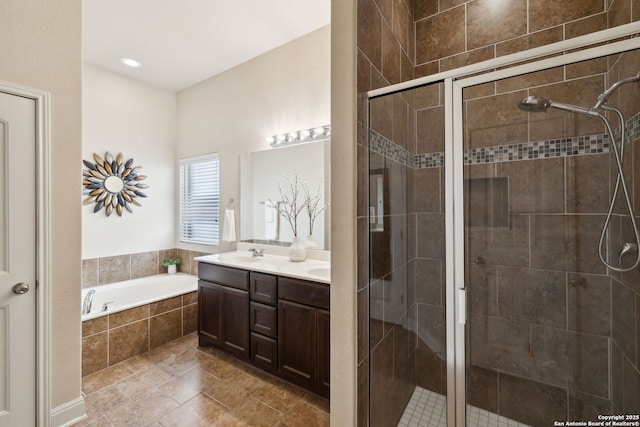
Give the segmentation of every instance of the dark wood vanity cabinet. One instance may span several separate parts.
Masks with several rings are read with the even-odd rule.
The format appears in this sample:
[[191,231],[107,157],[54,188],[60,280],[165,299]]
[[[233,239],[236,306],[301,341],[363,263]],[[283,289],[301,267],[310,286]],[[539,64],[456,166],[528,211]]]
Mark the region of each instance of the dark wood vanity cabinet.
[[220,323],[221,317],[219,314],[221,295],[221,286],[217,284],[211,283],[203,280],[199,280],[198,292],[199,330],[199,346],[221,345],[220,334]]
[[272,372],[277,372],[278,368],[278,346],[277,342],[278,334],[277,309],[277,286],[278,276],[255,272],[250,272],[250,314],[249,318],[251,334],[251,359],[254,364]]
[[257,272],[253,272],[200,262],[199,269],[199,337],[201,346],[214,345],[242,358],[246,358],[254,365],[323,396],[329,397],[330,325],[329,303],[330,285]]
[[293,382],[324,396],[329,396],[329,361],[330,357],[329,334],[329,286],[323,284],[284,277],[280,277],[278,287],[278,318],[279,333],[278,337],[279,353],[279,370],[283,376]]
[[316,343],[317,353],[319,356],[316,361],[317,377],[317,381],[316,386],[319,394],[329,397],[330,383],[330,315],[329,311],[323,310],[316,310],[316,332],[317,330]]
[[221,319],[221,334],[222,348],[228,352],[248,358],[250,353],[249,336],[249,329],[246,320],[249,316],[248,295],[248,291],[221,286],[222,293],[220,305]]
[[199,341],[199,346],[209,346],[213,345],[240,357],[248,359],[250,354],[249,331],[249,308],[248,271],[201,263],[199,267],[199,303],[198,307]]

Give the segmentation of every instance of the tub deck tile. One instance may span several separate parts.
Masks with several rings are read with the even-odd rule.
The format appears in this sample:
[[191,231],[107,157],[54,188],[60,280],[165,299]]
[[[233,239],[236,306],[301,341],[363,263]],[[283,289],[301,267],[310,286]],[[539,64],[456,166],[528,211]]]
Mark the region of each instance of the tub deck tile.
[[149,317],[149,306],[150,305],[146,304],[141,306],[122,311],[112,314],[108,315],[109,319],[109,329],[112,329],[141,320],[145,319]]
[[182,296],[175,296],[177,297],[170,298],[155,302],[150,304],[150,316],[154,316],[173,310],[180,308],[182,305]]

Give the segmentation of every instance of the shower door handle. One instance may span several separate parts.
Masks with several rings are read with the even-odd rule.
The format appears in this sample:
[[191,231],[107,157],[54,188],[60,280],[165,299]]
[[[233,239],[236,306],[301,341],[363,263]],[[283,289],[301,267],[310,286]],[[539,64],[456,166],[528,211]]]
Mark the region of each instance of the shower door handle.
[[458,288],[458,317],[459,323],[464,324],[462,325],[466,324],[466,289],[464,288]]

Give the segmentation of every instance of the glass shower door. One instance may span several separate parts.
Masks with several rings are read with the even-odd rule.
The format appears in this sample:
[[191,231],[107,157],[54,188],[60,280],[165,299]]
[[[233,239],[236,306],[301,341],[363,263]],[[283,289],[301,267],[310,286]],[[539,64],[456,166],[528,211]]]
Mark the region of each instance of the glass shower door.
[[[502,425],[553,426],[555,421],[599,421],[599,416],[615,414],[637,415],[640,411],[639,332],[640,273],[637,269],[621,274],[607,268],[599,258],[599,240],[614,191],[617,174],[612,147],[612,138],[601,119],[586,111],[596,103],[597,97],[615,82],[639,73],[640,53],[631,50],[620,55],[598,58],[468,87],[463,90],[464,128],[464,265],[467,300],[467,320],[465,329],[467,426]],[[608,102],[624,110],[628,129],[624,164],[629,185],[640,189],[637,163],[640,159],[638,124],[640,105],[640,88],[634,83],[617,92]],[[633,240],[631,223],[620,191],[602,245],[606,259],[617,265],[631,262],[618,257],[625,242]],[[562,103],[543,112],[519,109],[519,102],[530,95]],[[621,128],[615,115],[605,111],[601,113],[613,122],[614,136],[619,137]]]
[[439,82],[413,89],[371,99],[369,105],[368,166],[369,176],[369,209],[367,219],[369,231],[369,312],[370,426],[420,425],[447,426],[447,420],[447,338],[445,316],[445,247],[444,164],[445,115],[443,82]]

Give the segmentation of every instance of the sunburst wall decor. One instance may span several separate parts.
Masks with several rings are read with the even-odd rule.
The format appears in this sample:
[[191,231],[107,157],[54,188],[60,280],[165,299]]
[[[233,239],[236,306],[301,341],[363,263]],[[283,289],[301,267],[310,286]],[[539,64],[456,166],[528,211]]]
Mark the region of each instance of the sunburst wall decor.
[[143,198],[148,196],[142,190],[149,186],[140,182],[148,177],[139,173],[141,166],[133,166],[133,158],[124,162],[121,152],[114,158],[109,152],[105,152],[104,159],[94,152],[93,157],[95,163],[86,160],[82,160],[86,167],[83,171],[83,184],[84,188],[83,195],[89,196],[83,200],[83,205],[95,204],[93,210],[95,214],[104,208],[106,216],[110,216],[114,210],[121,217],[124,209],[132,213],[132,205],[141,206],[137,198]]

